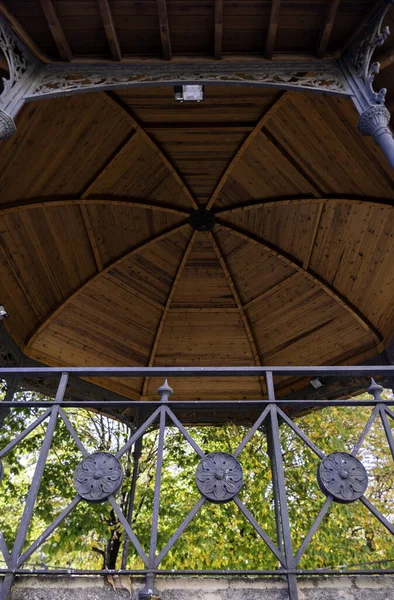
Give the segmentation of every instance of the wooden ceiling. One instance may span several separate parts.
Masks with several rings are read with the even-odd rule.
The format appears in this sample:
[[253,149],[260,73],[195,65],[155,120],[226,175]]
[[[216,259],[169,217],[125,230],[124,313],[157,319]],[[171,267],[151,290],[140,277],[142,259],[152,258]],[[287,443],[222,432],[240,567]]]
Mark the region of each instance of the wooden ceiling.
[[[1,301],[11,314],[5,326],[27,355],[48,365],[135,366],[355,364],[378,354],[394,333],[394,224],[393,219],[394,177],[372,140],[362,137],[356,130],[357,113],[349,101],[319,96],[241,88],[207,86],[203,104],[175,104],[171,87],[147,88],[115,94],[87,94],[26,105],[18,118],[16,136],[0,145],[0,259]],[[265,391],[262,381],[229,379],[219,381],[177,380],[177,398],[259,398]],[[156,397],[157,381],[131,379],[101,383],[133,399]],[[211,232],[194,232],[188,223],[189,212],[205,204],[216,214],[217,224]],[[291,388],[283,382],[283,393]]]
[[[97,93],[48,100],[26,105],[18,116],[16,136],[0,144],[0,301],[10,313],[5,326],[26,355],[47,365],[76,366],[311,365],[360,363],[382,352],[394,334],[394,176],[375,143],[357,131],[357,113],[350,101],[338,98],[244,87],[207,86],[203,103],[175,103],[172,87],[140,88],[111,94]],[[81,62],[246,59],[336,56],[377,3],[357,0],[196,0],[110,0],[7,0],[0,9],[41,60]],[[177,399],[259,398],[267,390],[260,379],[214,381],[190,379],[174,381]],[[157,381],[125,379],[101,384],[132,399],[150,399],[156,396]],[[388,103],[394,103],[394,44],[385,47],[377,85],[388,87]],[[216,215],[217,223],[211,232],[195,232],[187,222],[191,211],[206,206]],[[299,383],[282,381],[283,395]]]

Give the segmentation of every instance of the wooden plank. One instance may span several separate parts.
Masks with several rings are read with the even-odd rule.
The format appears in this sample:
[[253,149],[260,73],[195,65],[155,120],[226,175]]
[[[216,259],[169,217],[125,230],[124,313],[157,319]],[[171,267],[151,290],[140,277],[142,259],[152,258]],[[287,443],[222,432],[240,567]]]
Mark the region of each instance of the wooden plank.
[[163,56],[165,60],[171,60],[172,55],[171,48],[171,43],[169,27],[167,8],[167,4],[166,0],[157,0],[157,4],[159,16],[159,21],[161,42],[162,46]]
[[118,61],[122,61],[122,54],[117,33],[113,19],[112,12],[108,0],[99,0],[99,5],[102,18],[107,38],[111,52],[113,60]]
[[[148,363],[149,367],[153,366],[155,361],[157,351],[163,331],[164,327],[171,305],[175,293],[180,279],[184,270],[187,260],[193,247],[196,235],[195,230],[191,236],[181,261],[168,296],[166,302],[155,337]],[[149,384],[149,378],[145,378],[142,390],[142,399],[146,398]]]
[[254,128],[234,156],[232,160],[226,169],[207,204],[206,208],[210,210],[218,197],[222,189],[236,166],[256,136],[260,133],[261,129],[268,119],[272,118],[276,112],[282,105],[286,98],[287,93],[283,93],[275,100],[263,114]]
[[63,310],[87,288],[87,286],[98,278],[103,276],[112,269],[119,266],[129,258],[140,251],[172,234],[185,228],[187,224],[182,224],[171,228],[164,232],[147,240],[143,243],[137,246],[109,264],[102,270],[86,280],[78,289],[73,292],[63,301],[48,315],[41,321],[33,333],[32,333],[24,346],[23,350],[27,353],[43,330],[50,325],[53,321],[61,312]]
[[279,19],[279,15],[281,0],[272,0],[269,25],[266,41],[265,50],[265,59],[272,59],[274,47],[276,39],[278,25]]
[[53,5],[52,0],[40,0],[43,11],[55,42],[60,54],[61,58],[65,61],[71,62],[72,58],[73,58],[71,50]]
[[[226,262],[214,234],[210,230],[209,236],[218,259],[220,263],[229,286],[232,292],[239,311],[240,315],[250,346],[255,363],[257,366],[261,366],[261,362],[257,347],[249,321],[245,312],[236,286],[229,270]],[[266,394],[265,378],[259,378],[263,395]]]
[[223,30],[223,0],[215,0],[215,17],[214,40],[214,56],[216,60],[220,60],[222,57]]
[[328,6],[324,24],[321,31],[317,45],[316,54],[317,58],[323,58],[327,49],[330,38],[339,6],[340,0],[329,0],[329,4]]
[[316,274],[303,268],[299,263],[295,261],[289,256],[285,254],[279,249],[268,243],[264,240],[251,235],[247,232],[221,221],[218,227],[222,228],[240,237],[261,245],[284,262],[296,270],[303,274],[317,286],[324,291],[354,317],[363,328],[371,333],[375,339],[378,353],[383,350],[383,336],[367,318],[364,314],[346,298]]

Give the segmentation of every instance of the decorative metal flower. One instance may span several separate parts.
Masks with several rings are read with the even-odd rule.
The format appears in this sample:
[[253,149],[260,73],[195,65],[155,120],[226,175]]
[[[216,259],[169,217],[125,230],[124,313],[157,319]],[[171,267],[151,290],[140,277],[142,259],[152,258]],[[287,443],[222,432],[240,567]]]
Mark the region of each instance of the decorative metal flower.
[[355,457],[347,453],[341,452],[334,452],[323,459],[318,468],[317,476],[319,485],[324,494],[333,496],[334,500],[339,503],[348,503],[353,502],[361,497],[366,491],[368,484],[368,478],[366,470],[360,461]]
[[90,502],[101,502],[105,500],[119,489],[123,480],[123,471],[120,462],[113,454],[106,452],[97,452],[90,455],[83,459],[76,469],[73,480],[76,491],[82,498]]
[[220,452],[215,452],[207,455],[198,465],[195,476],[197,486],[201,494],[211,501],[217,503],[225,503],[230,501],[240,490],[243,484],[243,473],[241,465],[237,459],[228,453]]

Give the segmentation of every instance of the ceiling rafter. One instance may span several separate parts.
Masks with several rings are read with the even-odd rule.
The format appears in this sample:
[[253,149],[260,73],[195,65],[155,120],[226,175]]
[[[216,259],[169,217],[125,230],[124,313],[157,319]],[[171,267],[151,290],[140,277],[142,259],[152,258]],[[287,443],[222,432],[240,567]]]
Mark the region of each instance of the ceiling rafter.
[[283,92],[265,111],[251,132],[240,147],[236,152],[227,167],[215,189],[207,204],[206,208],[210,210],[214,204],[226,182],[237,164],[260,131],[264,124],[269,120],[282,105],[287,97],[287,92]]
[[310,261],[312,254],[317,235],[319,230],[323,214],[325,206],[325,202],[320,202],[315,221],[311,238],[311,242],[309,247],[308,252],[303,262],[303,268],[308,271]]
[[71,62],[73,57],[71,49],[67,40],[62,26],[56,13],[52,0],[40,0],[42,8],[50,30],[61,57],[63,61]]
[[80,211],[85,228],[89,241],[92,253],[93,254],[97,269],[99,272],[103,270],[103,263],[101,258],[100,251],[98,246],[96,237],[93,229],[89,213],[85,204],[79,205]]
[[214,56],[216,60],[220,60],[222,57],[223,31],[223,0],[215,0],[215,15],[214,38]]
[[171,44],[168,16],[167,8],[167,4],[166,0],[157,0],[158,13],[159,17],[160,36],[161,38],[162,50],[164,59],[169,61],[172,57]]
[[328,5],[324,23],[319,36],[318,43],[317,41],[316,56],[319,58],[323,58],[327,49],[328,44],[330,39],[336,16],[339,8],[340,0],[330,0]]
[[223,215],[227,213],[235,213],[258,209],[265,207],[269,208],[281,204],[293,204],[297,203],[302,204],[306,204],[311,203],[315,204],[320,203],[324,204],[329,202],[341,204],[342,203],[354,203],[362,205],[369,204],[374,205],[381,208],[394,207],[394,195],[393,199],[370,197],[344,197],[342,198],[325,196],[317,198],[315,196],[309,197],[300,197],[296,196],[292,197],[287,196],[259,201],[254,201],[250,203],[242,204],[227,208],[223,208],[213,211],[215,215]]
[[114,61],[122,61],[122,53],[116,29],[113,19],[112,12],[108,0],[99,0],[99,5],[100,11],[104,26],[106,35],[110,49],[112,57]]
[[129,109],[118,97],[108,93],[103,93],[104,96],[108,103],[115,107],[125,115],[134,128],[138,131],[154,150],[159,153],[164,163],[172,174],[187,196],[190,201],[193,208],[197,209],[198,206],[192,194],[180,175],[178,171],[171,162],[160,147],[150,136],[139,123]]
[[161,241],[174,233],[178,232],[185,228],[189,223],[183,222],[164,231],[144,241],[110,263],[101,271],[96,273],[83,283],[67,297],[50,313],[41,321],[26,341],[24,345],[23,351],[27,354],[37,338],[43,331],[60,313],[64,309],[86,289],[90,284],[94,282],[100,277],[102,277],[112,269],[118,267],[134,255],[144,250],[151,245]]
[[273,255],[289,266],[305,276],[315,285],[325,292],[352,316],[363,328],[371,333],[375,339],[377,352],[383,351],[383,336],[364,314],[345,297],[313,271],[304,269],[296,260],[296,259],[282,251],[264,239],[253,235],[229,223],[227,224],[222,222],[217,226],[243,239],[265,248]]
[[77,197],[65,199],[53,199],[41,198],[33,200],[23,200],[0,206],[0,216],[16,213],[27,210],[38,209],[49,207],[54,207],[78,205],[80,206],[99,205],[109,205],[131,207],[170,213],[173,214],[178,214],[181,216],[188,217],[190,213],[188,211],[179,209],[174,207],[159,203],[151,202],[148,198],[147,200],[130,198],[84,198]]
[[[209,231],[208,234],[217,257],[224,273],[225,277],[233,295],[236,304],[247,336],[253,357],[256,366],[263,366],[258,352],[257,347],[249,321],[243,306],[235,283],[226,262],[221,249],[212,231]],[[259,377],[263,397],[266,393],[266,388],[264,378]]]
[[265,50],[265,58],[272,59],[274,47],[276,39],[279,19],[279,15],[281,0],[272,0],[271,7],[269,25],[266,39]]
[[[197,232],[193,231],[187,245],[174,279],[168,296],[162,314],[157,330],[147,366],[152,367],[154,363],[164,327],[170,308],[174,296],[178,286],[179,281],[182,275],[188,258],[193,247]],[[149,378],[147,377],[144,381],[142,389],[142,399],[146,398],[149,384]]]
[[9,10],[2,0],[0,0],[0,15],[4,17],[9,23],[14,31],[26,45],[32,53],[36,58],[44,63],[52,62],[52,58],[45,54],[27,32],[25,29],[16,18]]

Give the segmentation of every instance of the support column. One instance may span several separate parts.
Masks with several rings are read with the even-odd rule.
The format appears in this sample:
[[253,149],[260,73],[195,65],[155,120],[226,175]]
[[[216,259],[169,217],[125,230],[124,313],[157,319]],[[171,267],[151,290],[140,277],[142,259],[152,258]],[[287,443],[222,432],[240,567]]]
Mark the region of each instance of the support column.
[[372,105],[361,114],[358,124],[358,128],[363,135],[372,136],[377,144],[379,145],[391,167],[394,171],[394,141],[393,134],[388,125],[391,117],[390,113],[384,105]]

